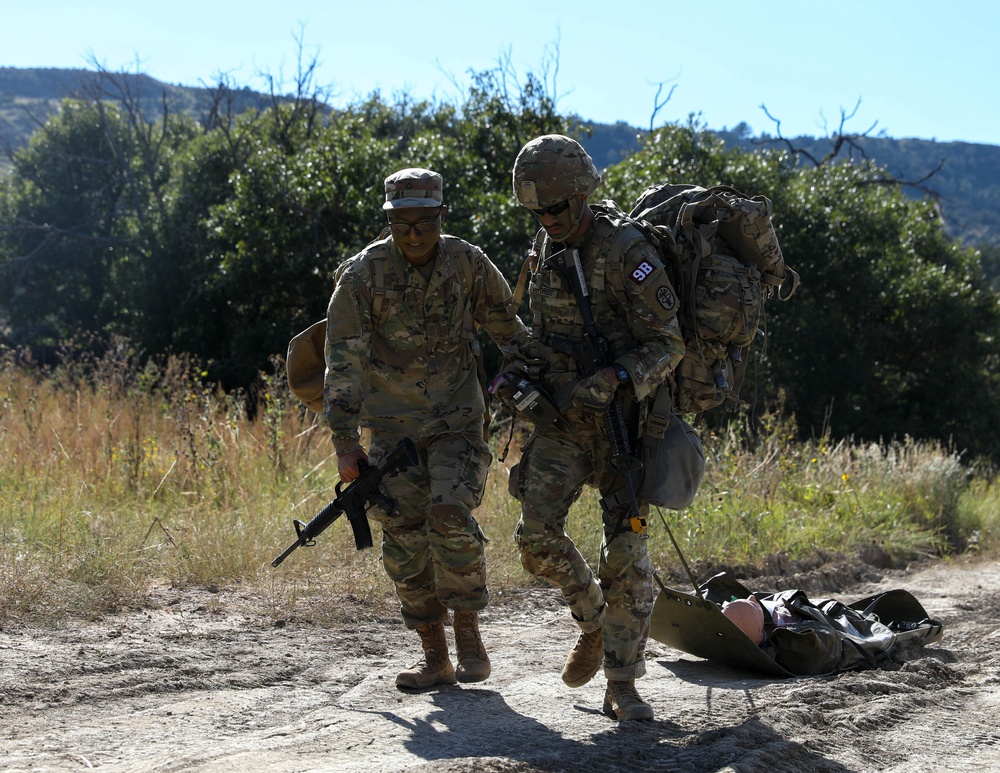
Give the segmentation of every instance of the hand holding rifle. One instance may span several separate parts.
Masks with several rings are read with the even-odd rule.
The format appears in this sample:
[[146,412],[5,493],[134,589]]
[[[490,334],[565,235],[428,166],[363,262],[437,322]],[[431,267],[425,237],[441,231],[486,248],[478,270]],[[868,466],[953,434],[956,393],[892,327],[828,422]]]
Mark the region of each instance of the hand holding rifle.
[[346,514],[351,524],[358,550],[374,546],[366,511],[376,504],[391,515],[397,504],[382,491],[381,482],[384,477],[419,461],[415,446],[410,438],[405,438],[375,465],[371,466],[363,459],[358,462],[360,476],[342,490],[344,481],[338,482],[335,489],[337,496],[308,523],[293,519],[297,539],[271,562],[275,568],[299,547],[315,545],[315,538],[324,531],[342,514]]

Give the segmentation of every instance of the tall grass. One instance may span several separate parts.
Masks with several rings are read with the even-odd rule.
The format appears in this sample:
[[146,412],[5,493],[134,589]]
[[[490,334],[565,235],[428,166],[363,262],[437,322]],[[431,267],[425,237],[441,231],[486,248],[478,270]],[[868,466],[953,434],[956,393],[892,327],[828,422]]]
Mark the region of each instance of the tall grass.
[[[152,583],[247,589],[263,599],[277,620],[298,614],[343,616],[345,609],[389,610],[396,604],[375,550],[356,552],[348,524],[336,522],[313,548],[301,548],[275,570],[269,561],[295,539],[292,518],[307,520],[334,496],[337,463],[322,423],[287,394],[280,358],[260,377],[254,400],[206,387],[196,364],[181,356],[142,364],[122,340],[100,359],[67,359],[66,364],[42,370],[5,352],[0,373],[0,626],[27,620],[57,620],[143,606]],[[999,491],[991,475],[965,467],[958,456],[937,445],[910,441],[871,445],[792,441],[789,425],[773,418],[752,442],[735,423],[725,434],[704,437],[709,469],[701,491],[689,510],[652,514],[650,549],[654,564],[663,573],[681,577],[681,566],[664,524],[698,573],[720,566],[759,567],[775,554],[804,559],[819,550],[852,555],[875,545],[899,563],[920,555],[992,549],[997,541]],[[512,536],[520,510],[506,492],[509,461],[495,464],[478,517],[487,535],[491,592],[498,600],[535,582],[521,569]],[[568,530],[595,562],[601,534],[597,493],[588,490],[571,512]]]

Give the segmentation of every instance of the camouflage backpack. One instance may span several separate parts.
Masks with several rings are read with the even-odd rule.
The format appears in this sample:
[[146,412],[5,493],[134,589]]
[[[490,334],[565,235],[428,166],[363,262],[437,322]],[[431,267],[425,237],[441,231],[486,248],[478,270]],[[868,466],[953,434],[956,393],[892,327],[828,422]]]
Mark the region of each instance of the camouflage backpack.
[[728,186],[701,187],[666,183],[650,187],[639,196],[629,215],[654,236],[682,304],[679,317],[687,350],[674,375],[677,385],[676,407],[681,413],[699,413],[719,405],[740,406],[739,392],[749,351],[763,318],[764,301],[774,295],[785,301],[795,292],[800,277],[785,264],[771,219],[772,202],[764,196],[749,197]]

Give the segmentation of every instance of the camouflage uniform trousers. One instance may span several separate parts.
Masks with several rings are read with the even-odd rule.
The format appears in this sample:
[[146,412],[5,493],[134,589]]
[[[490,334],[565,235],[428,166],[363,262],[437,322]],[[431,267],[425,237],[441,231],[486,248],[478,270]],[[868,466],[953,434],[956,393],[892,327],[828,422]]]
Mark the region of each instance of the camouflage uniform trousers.
[[[471,512],[481,503],[492,455],[480,433],[440,433],[428,438],[414,438],[420,462],[382,480],[387,495],[397,503],[394,513],[390,515],[377,506],[371,508],[369,516],[382,526],[382,563],[395,587],[405,626],[411,629],[427,623],[446,620],[449,610],[482,610],[490,600],[486,583],[485,536]],[[374,432],[369,455],[375,461],[393,448],[403,437]]]
[[[630,529],[627,504],[604,513],[605,534],[601,548],[597,577],[565,530],[568,512],[587,482],[597,485],[603,497],[623,489],[625,483],[610,465],[610,451],[600,418],[565,424],[566,416],[560,422],[562,429],[550,427],[533,435],[512,480],[512,490],[522,503],[522,516],[515,533],[524,570],[560,588],[574,618],[584,632],[604,626],[605,677],[615,680],[629,680],[645,675],[644,656],[654,599],[653,570],[647,551],[647,541]],[[642,514],[648,515],[648,504],[640,503]]]

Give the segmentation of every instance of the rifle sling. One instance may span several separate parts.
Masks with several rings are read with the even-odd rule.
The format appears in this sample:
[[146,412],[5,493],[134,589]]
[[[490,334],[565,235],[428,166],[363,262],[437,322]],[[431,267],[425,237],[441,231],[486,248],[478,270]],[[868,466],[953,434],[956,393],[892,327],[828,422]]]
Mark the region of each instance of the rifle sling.
[[[584,284],[586,280],[579,262],[578,251],[568,248],[562,252],[562,264],[577,301],[584,322],[585,334],[595,342],[599,342],[601,338],[594,319],[591,303]],[[623,467],[617,471],[625,480],[625,487],[630,493],[627,510],[623,509],[619,517],[619,521],[609,538],[613,538],[621,528],[627,512],[633,510],[632,500],[637,489],[629,467]],[[624,433],[623,441],[625,446],[622,450],[625,456],[632,456],[632,443],[627,426],[622,421]],[[614,442],[606,422],[606,430],[614,447]],[[636,509],[633,515],[639,517],[641,513]],[[616,401],[620,399],[616,395],[612,400]],[[601,505],[606,504],[603,499]],[[573,264],[568,263],[572,260]]]

